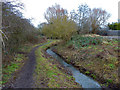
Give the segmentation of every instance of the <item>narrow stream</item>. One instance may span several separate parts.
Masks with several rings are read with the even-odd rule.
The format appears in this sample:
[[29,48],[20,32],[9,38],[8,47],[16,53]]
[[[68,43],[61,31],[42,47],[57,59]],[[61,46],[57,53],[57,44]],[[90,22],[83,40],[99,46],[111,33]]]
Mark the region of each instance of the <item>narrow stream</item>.
[[[50,55],[56,59],[63,65],[70,70],[73,75],[73,77],[74,77],[76,82],[80,84],[82,87],[83,88],[87,88],[85,90],[88,88],[97,88],[97,89],[101,90],[101,87],[99,83],[95,81],[91,78],[83,74],[78,70],[71,65],[66,63],[65,61],[50,49],[47,49],[46,52]],[[93,89],[91,89],[91,90],[92,90]]]

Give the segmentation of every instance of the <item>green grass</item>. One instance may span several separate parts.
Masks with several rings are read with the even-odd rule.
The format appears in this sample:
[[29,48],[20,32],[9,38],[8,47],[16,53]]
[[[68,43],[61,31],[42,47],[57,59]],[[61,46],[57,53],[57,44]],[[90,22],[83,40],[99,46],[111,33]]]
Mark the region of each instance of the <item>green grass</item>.
[[84,73],[88,74],[91,72],[87,71]]
[[8,82],[11,77],[12,77],[12,73],[13,73],[19,69],[23,64],[22,61],[27,59],[24,55],[20,54],[16,54],[16,57],[15,55],[14,59],[9,65],[5,66],[3,64],[2,68],[3,66],[2,74],[3,72],[3,76],[2,79],[3,77],[2,82],[3,85]]
[[107,80],[108,83],[112,83],[112,80],[110,79]]
[[[2,71],[3,75],[2,73],[3,77],[2,75],[2,81],[1,82],[3,85],[3,87],[5,83],[7,83],[12,76],[12,74],[18,70],[24,65],[24,61],[28,59],[29,58],[24,56],[26,55],[22,54],[15,54],[15,57],[14,55],[13,60],[8,64],[10,65],[4,65],[3,63],[2,68],[3,68]],[[29,44],[27,44],[25,45],[20,47],[19,50],[21,52],[25,52],[29,53],[32,48],[36,46],[36,45]],[[39,45],[41,44],[36,44]]]
[[109,64],[109,67],[112,69],[115,67],[114,64]]
[[36,53],[36,63],[37,63],[35,71],[36,74],[34,74],[35,84],[35,86],[39,88],[40,86],[41,81],[43,83],[50,88],[54,88],[67,87],[81,87],[75,83],[73,77],[70,77],[72,76],[66,74],[57,67],[57,64],[52,64],[52,61],[54,61],[50,58],[45,58],[43,53],[41,52],[44,50],[49,46],[50,46],[54,43],[58,43],[57,42],[55,39],[52,43],[49,43],[46,45],[39,47],[37,51],[36,49],[35,55]]
[[93,74],[91,74],[94,79],[96,79],[96,76]]

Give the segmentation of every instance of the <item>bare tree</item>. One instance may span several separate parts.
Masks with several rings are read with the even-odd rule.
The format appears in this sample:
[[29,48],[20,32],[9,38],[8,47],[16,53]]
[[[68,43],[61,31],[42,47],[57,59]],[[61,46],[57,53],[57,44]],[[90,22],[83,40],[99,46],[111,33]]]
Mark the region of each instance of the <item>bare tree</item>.
[[110,16],[110,14],[106,12],[107,11],[100,9],[102,8],[95,8],[91,11],[90,18],[90,22],[91,20],[90,24],[92,29],[92,33],[96,33],[99,29],[100,27],[104,27],[108,24],[106,23],[108,19]]
[[51,22],[53,18],[57,18],[61,16],[67,15],[67,10],[60,7],[60,5],[56,4],[53,6],[48,8],[45,14],[45,18],[48,22],[49,24]]
[[90,9],[87,4],[82,4],[81,6],[80,4],[76,13],[74,10],[71,12],[71,16],[72,20],[74,20],[78,25],[78,30],[79,34],[81,31],[82,33],[87,31],[89,28],[88,24],[89,26],[88,22],[89,23]]
[[71,19],[75,21],[78,25],[78,32],[81,33],[90,33],[88,32],[96,33],[97,31],[97,29],[98,31],[100,27],[105,27],[107,24],[106,23],[108,19],[110,16],[110,14],[106,12],[107,11],[100,9],[102,8],[95,8],[93,9],[89,8],[87,4],[81,4],[83,5],[79,5],[77,12],[73,11],[71,13]]

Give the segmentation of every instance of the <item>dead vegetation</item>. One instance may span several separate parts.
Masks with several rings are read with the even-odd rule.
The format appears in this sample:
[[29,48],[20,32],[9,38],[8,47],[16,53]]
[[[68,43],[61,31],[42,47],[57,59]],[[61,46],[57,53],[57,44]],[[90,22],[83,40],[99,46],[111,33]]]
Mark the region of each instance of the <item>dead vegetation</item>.
[[[117,85],[120,83],[119,81],[118,72],[118,67],[120,66],[120,62],[119,58],[118,58],[120,54],[119,51],[120,46],[118,46],[118,41],[114,40],[107,40],[103,39],[103,43],[99,45],[91,45],[77,48],[76,50],[74,46],[75,45],[66,46],[68,45],[59,45],[53,50],[62,56],[68,63],[72,64],[76,67],[83,68],[88,71],[83,72],[89,74],[91,70],[94,73],[93,78],[97,80],[97,76],[102,78],[100,79],[102,79],[106,80],[108,84],[107,85],[113,84],[113,83]],[[93,38],[95,36],[94,34]]]

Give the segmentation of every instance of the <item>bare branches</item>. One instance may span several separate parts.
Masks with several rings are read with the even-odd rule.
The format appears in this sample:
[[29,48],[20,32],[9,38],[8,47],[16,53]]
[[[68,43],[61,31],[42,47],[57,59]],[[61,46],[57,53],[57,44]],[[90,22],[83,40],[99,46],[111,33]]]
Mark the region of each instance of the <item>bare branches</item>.
[[87,31],[88,32],[96,33],[96,30],[99,30],[99,28],[106,26],[106,22],[110,16],[110,14],[106,12],[107,11],[100,9],[102,8],[95,8],[93,9],[89,8],[87,4],[83,4],[85,5],[80,5],[78,8],[77,12],[73,11],[71,13],[71,19],[75,21],[78,25],[79,29],[78,27],[78,32],[82,32],[83,33]]
[[3,35],[8,41],[8,37],[4,34],[4,31],[3,33],[1,29],[0,32],[0,38],[5,49],[5,44],[3,38],[2,37],[2,33]]
[[57,18],[62,16],[67,15],[67,10],[60,7],[60,5],[56,4],[53,6],[48,8],[46,12],[47,13],[44,13],[45,18],[50,24],[50,22],[52,19],[53,18]]
[[103,10],[100,8],[94,8],[91,13],[90,17],[92,17],[90,19],[91,23],[92,33],[96,33],[99,29],[100,27],[104,27],[106,24],[106,22],[110,16],[110,14],[109,14],[104,10]]

